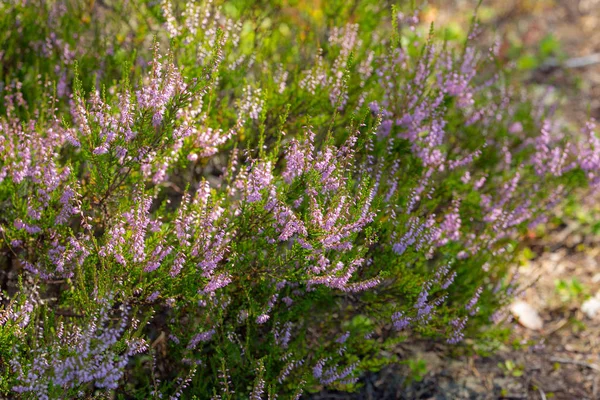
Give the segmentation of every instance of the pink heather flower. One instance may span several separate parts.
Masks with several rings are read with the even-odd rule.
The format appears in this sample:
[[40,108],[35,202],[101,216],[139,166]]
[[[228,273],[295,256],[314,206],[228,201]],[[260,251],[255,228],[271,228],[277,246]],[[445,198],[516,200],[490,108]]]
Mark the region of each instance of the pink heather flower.
[[64,190],[62,195],[59,201],[62,205],[61,211],[57,216],[55,220],[56,224],[62,224],[67,223],[70,217],[78,212],[77,208],[76,208],[71,204],[73,199],[76,197],[76,193],[71,187],[67,186]]
[[344,208],[344,204],[346,200],[346,196],[342,196],[339,201],[336,207],[332,210],[331,210],[323,224],[322,228],[328,231],[332,229],[334,224],[335,224],[340,216],[341,213]]
[[284,349],[287,348],[291,338],[292,323],[288,321],[284,324],[284,328],[282,329],[279,328],[279,323],[276,324],[273,330],[275,342],[276,344]]
[[151,272],[157,269],[160,265],[162,261],[166,256],[170,254],[173,248],[171,246],[167,246],[163,248],[163,246],[159,244],[152,253],[151,257],[151,261],[149,261],[147,265],[144,269],[144,272]]
[[247,193],[246,198],[248,202],[256,202],[262,199],[261,191],[267,189],[270,185],[273,179],[271,163],[269,162],[260,162],[253,165],[252,169],[248,177],[246,192]]
[[192,339],[188,344],[186,348],[189,350],[195,349],[200,342],[205,342],[209,341],[216,332],[213,328],[212,330],[205,332],[200,333],[194,336]]
[[250,395],[250,400],[263,400],[263,394],[265,390],[265,381],[263,377],[264,373],[264,367],[261,363],[256,371],[257,379],[255,384]]
[[446,340],[450,344],[456,344],[460,342],[464,339],[464,335],[463,331],[466,327],[467,317],[458,318],[451,321],[450,324],[452,328],[451,336]]
[[442,282],[441,288],[445,290],[446,289],[452,284],[457,274],[454,270],[453,272],[449,274],[443,283]]
[[294,368],[297,368],[303,365],[304,361],[302,360],[298,360],[296,361],[290,361],[283,369],[278,378],[278,381],[281,385],[283,382],[291,372]]
[[219,289],[226,287],[232,281],[231,277],[225,274],[221,274],[213,277],[207,284],[203,290],[199,290],[199,294],[209,294],[214,292]]
[[[99,255],[103,257],[113,255],[122,259],[121,248],[125,243],[125,237],[126,231],[124,221],[118,221],[116,224],[109,228],[107,236],[108,240],[105,245],[100,248]],[[125,264],[122,261],[121,264]]]
[[159,294],[160,296],[160,291],[155,291],[146,298],[146,301],[149,302],[154,302],[157,298],[158,300]]
[[460,238],[460,230],[462,223],[459,212],[460,205],[460,201],[454,201],[452,211],[445,215],[444,221],[440,224],[440,229],[442,233],[445,237],[445,239],[441,240],[439,244],[444,244],[448,241],[458,241]]
[[325,363],[330,359],[326,358],[323,358],[325,359],[320,359],[315,365],[313,368],[313,376],[317,379],[321,378],[323,374],[323,369],[325,365]]
[[337,339],[336,338],[336,342],[340,344],[344,344],[349,337],[351,332],[347,331]]
[[131,248],[134,262],[142,262],[145,258],[145,238],[147,229],[150,227],[151,223],[149,216],[149,212],[152,201],[151,197],[147,197],[141,192],[136,196],[135,203],[136,205],[134,209],[124,214],[124,216],[132,230],[132,244]]
[[250,86],[246,86],[243,90],[242,99],[240,105],[240,117],[246,116],[253,120],[257,121],[264,106],[264,100],[262,96],[262,90],[259,88],[253,88]]
[[477,190],[481,189],[485,183],[487,178],[486,177],[482,177],[474,184],[474,188]]
[[259,324],[263,324],[267,322],[269,320],[270,316],[267,314],[260,314],[256,319],[256,323]]
[[474,295],[469,302],[465,305],[465,309],[470,312],[471,316],[478,312],[478,308],[474,308],[478,301],[481,294],[483,290],[483,287],[479,287],[476,291]]
[[282,175],[286,182],[289,183],[296,177],[302,175],[305,170],[307,166],[306,154],[305,150],[296,139],[292,139],[287,150],[285,154],[286,163],[286,167]]
[[532,158],[532,163],[536,172],[540,177],[547,173],[550,173],[555,176],[561,176],[564,171],[567,158],[569,154],[566,149],[562,149],[558,147],[551,148],[552,142],[550,135],[552,127],[550,121],[546,120],[543,124],[540,135],[535,138],[535,153]]
[[294,235],[305,236],[307,235],[307,230],[303,223],[289,207],[275,199],[273,199],[265,208],[269,211],[273,212],[275,220],[275,226],[279,234],[278,241],[286,241]]
[[417,301],[414,306],[417,310],[417,318],[420,320],[430,320],[433,309],[433,305],[428,302],[429,290],[429,282],[426,282],[419,296]]
[[512,124],[511,124],[509,128],[509,133],[513,134],[517,134],[522,132],[523,131],[523,127],[521,123],[520,122],[516,122]]
[[179,252],[175,258],[173,265],[170,272],[171,277],[174,277],[178,275],[181,271],[186,260],[185,254],[183,252]]
[[165,110],[167,105],[173,97],[185,90],[185,85],[178,69],[173,63],[162,63],[161,57],[156,46],[154,53],[154,57],[152,61],[152,71],[149,80],[137,93],[138,105],[142,108],[153,110],[152,123],[155,127],[159,126],[162,122]]
[[337,371],[337,367],[333,367],[329,369],[325,372],[320,380],[321,384],[328,385],[336,381],[340,381],[352,374],[359,363],[355,363],[348,366],[344,369],[341,372]]
[[397,312],[392,315],[392,320],[393,326],[395,330],[399,331],[403,330],[409,326],[411,322],[411,318],[407,317],[401,312]]
[[[98,314],[84,327],[71,326],[68,333],[60,323],[49,352],[44,349],[35,350],[32,363],[28,365],[18,357],[11,359],[11,366],[17,377],[18,385],[12,388],[15,392],[32,394],[37,397],[47,398],[47,389],[50,383],[65,389],[73,389],[91,384],[100,389],[113,390],[117,388],[130,357],[148,350],[148,343],[142,339],[127,340],[124,353],[114,348],[123,335],[127,322],[128,308],[123,309],[124,317],[120,324],[114,327],[107,327],[108,318],[108,300],[100,300],[101,308]],[[60,357],[61,363],[56,363],[56,357]]]
[[417,242],[417,239],[421,238],[426,228],[426,223],[421,223],[415,218],[413,217],[408,221],[407,226],[408,230],[400,240],[392,246],[394,253],[395,251],[398,255],[402,255],[405,252],[407,248]]
[[461,178],[461,182],[465,184],[469,183],[471,179],[471,175],[469,171],[466,171],[462,177]]

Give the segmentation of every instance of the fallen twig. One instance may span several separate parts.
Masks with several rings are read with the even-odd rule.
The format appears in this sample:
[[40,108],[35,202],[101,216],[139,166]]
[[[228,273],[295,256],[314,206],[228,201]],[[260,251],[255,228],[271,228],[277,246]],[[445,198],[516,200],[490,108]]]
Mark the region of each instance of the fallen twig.
[[600,64],[600,53],[594,53],[579,57],[570,58],[562,62],[554,58],[550,58],[539,67],[543,70],[554,68],[563,68],[567,69],[576,68],[581,68],[590,66]]
[[540,394],[541,400],[547,400],[547,398],[544,392],[541,388],[538,388],[538,390]]
[[545,333],[546,336],[549,336],[559,330],[563,327],[568,323],[568,320],[566,319],[562,319],[547,331]]
[[600,53],[595,53],[581,57],[577,57],[569,59],[564,62],[564,67],[569,68],[579,68],[597,64],[600,64]]
[[594,370],[600,372],[600,366],[582,361],[563,358],[550,358],[550,361],[565,364],[572,364],[586,367]]

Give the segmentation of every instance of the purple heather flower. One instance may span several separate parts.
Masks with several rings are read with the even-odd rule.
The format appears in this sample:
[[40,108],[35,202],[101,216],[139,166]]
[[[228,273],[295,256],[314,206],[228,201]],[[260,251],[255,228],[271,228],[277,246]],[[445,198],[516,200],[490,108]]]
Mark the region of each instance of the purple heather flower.
[[213,328],[212,330],[205,332],[200,333],[194,336],[192,339],[188,344],[186,348],[189,350],[195,349],[200,342],[205,342],[209,341],[216,332]]
[[271,317],[267,314],[260,314],[256,319],[256,323],[259,324],[263,324],[267,322],[270,318]]

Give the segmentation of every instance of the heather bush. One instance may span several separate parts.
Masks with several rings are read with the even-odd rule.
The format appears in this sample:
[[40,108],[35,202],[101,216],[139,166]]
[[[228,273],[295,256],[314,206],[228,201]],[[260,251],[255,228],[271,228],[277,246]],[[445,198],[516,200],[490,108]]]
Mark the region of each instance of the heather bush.
[[[467,337],[485,338],[515,291],[516,270],[511,267],[521,235],[540,224],[576,187],[597,187],[600,146],[591,120],[580,133],[567,131],[554,116],[554,108],[518,89],[496,58],[497,47],[480,39],[476,19],[466,38],[447,40],[419,22],[419,10],[358,1],[355,8],[336,0],[308,13],[307,5],[285,6],[276,2],[179,2],[102,4],[13,1],[0,5],[2,27],[16,26],[2,31],[3,100],[0,119],[0,224],[3,278],[0,335],[3,395],[33,398],[117,397],[122,398],[293,398],[326,387],[352,391],[361,372],[398,360],[392,349],[397,342],[425,337],[457,345]],[[98,18],[75,24],[98,9]]]

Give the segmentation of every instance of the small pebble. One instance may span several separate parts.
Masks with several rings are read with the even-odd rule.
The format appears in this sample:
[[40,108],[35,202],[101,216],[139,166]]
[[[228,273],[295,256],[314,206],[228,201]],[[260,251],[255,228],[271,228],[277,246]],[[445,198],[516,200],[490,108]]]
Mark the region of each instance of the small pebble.
[[584,302],[581,307],[581,310],[588,318],[593,319],[600,315],[600,292],[596,296],[589,299]]
[[539,315],[538,311],[529,304],[523,301],[516,301],[510,308],[512,313],[517,319],[520,324],[526,328],[532,330],[538,330],[542,329],[543,325],[543,321]]

